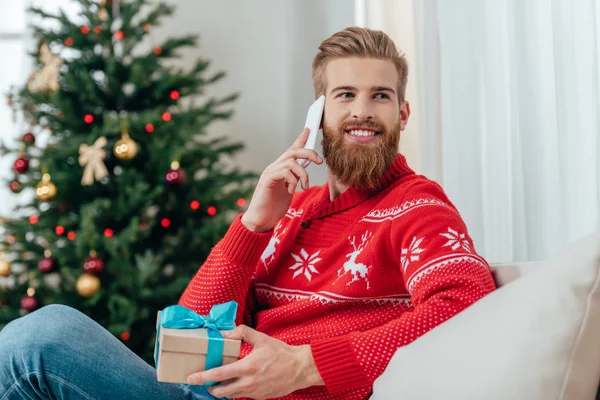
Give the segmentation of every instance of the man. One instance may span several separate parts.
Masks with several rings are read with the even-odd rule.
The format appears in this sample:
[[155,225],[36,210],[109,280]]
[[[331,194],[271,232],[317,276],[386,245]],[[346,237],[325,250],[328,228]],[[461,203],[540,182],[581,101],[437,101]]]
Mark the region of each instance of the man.
[[[382,374],[396,349],[409,343],[495,289],[488,263],[476,253],[463,221],[439,185],[413,172],[398,151],[399,138],[409,119],[410,107],[404,97],[408,67],[390,39],[382,32],[350,27],[323,41],[313,64],[313,78],[316,97],[325,94],[323,153],[329,172],[327,184],[310,188],[308,174],[296,161],[299,157],[323,164],[316,152],[303,148],[309,132],[305,129],[290,148],[263,171],[247,211],[237,217],[184,292],[179,303],[201,314],[208,314],[212,305],[233,300],[239,304],[238,327],[224,336],[243,340],[241,359],[235,363],[191,375],[188,383],[223,382],[207,390],[193,385],[197,398],[368,399],[375,379]],[[0,335],[0,388],[7,399],[42,396],[96,398],[180,399],[194,395],[190,389],[156,382],[154,370],[129,352],[117,340],[77,312],[61,307],[47,307],[8,326]],[[46,332],[57,340],[35,340],[34,328]],[[71,357],[67,362],[56,354]],[[296,193],[298,183],[304,190]]]

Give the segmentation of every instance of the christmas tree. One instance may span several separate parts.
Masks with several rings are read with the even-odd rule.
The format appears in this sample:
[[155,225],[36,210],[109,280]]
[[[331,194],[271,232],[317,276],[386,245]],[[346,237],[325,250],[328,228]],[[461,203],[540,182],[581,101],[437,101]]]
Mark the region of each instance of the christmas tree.
[[226,137],[211,138],[205,130],[213,121],[231,118],[230,105],[237,93],[219,99],[202,97],[205,88],[224,77],[224,73],[209,74],[206,59],[182,70],[165,64],[182,48],[196,45],[197,36],[168,39],[162,43],[152,43],[152,32],[161,17],[173,14],[173,7],[144,0],[115,3],[105,0],[74,0],[81,6],[80,21],[72,22],[62,10],[56,16],[34,8],[29,12],[58,23],[53,29],[32,26],[39,49],[33,56],[35,69],[28,81],[8,94],[9,105],[26,122],[19,142],[1,144],[2,155],[15,157],[13,176],[5,185],[26,198],[4,221],[0,233],[0,329],[10,321],[49,303],[71,305],[93,318],[148,362],[152,361],[157,310],[175,303],[216,242],[223,236],[235,215],[242,211],[258,176],[253,172],[245,172],[234,166],[233,157],[244,148],[242,144],[229,142]]

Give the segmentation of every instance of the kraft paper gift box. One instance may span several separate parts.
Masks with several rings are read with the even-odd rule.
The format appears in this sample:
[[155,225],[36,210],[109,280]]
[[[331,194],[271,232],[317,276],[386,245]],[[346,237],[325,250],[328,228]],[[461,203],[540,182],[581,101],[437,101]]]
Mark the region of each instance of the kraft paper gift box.
[[[155,362],[157,373],[157,380],[161,382],[180,383],[187,383],[187,377],[191,374],[234,362],[239,359],[241,340],[224,339],[219,332],[223,330],[232,330],[235,326],[235,317],[238,303],[230,302],[214,306],[208,316],[202,316],[182,306],[170,306],[158,312],[157,321],[157,335],[155,345]],[[205,384],[206,387],[215,384],[214,382]]]

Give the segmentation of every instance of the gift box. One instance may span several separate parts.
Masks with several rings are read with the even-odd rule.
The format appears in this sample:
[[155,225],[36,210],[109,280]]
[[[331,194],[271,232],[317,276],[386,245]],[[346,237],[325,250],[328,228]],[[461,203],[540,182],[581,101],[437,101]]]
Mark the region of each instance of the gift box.
[[[157,335],[155,345],[155,363],[158,382],[187,383],[187,377],[191,374],[234,362],[239,359],[241,340],[224,339],[220,331],[235,329],[236,302],[230,302],[214,306],[208,316],[202,316],[184,307],[177,305],[168,307],[158,312],[157,321]],[[209,386],[216,383],[209,383],[204,386]]]

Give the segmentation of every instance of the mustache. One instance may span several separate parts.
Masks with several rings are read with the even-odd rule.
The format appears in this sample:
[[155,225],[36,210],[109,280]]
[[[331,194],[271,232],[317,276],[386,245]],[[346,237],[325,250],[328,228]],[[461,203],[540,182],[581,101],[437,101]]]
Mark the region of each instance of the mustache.
[[354,121],[345,123],[346,124],[342,124],[342,127],[343,131],[347,131],[352,129],[355,128],[363,127],[370,128],[377,131],[378,132],[383,132],[386,128],[381,124],[376,121],[372,120],[365,120],[367,121],[358,122]]

